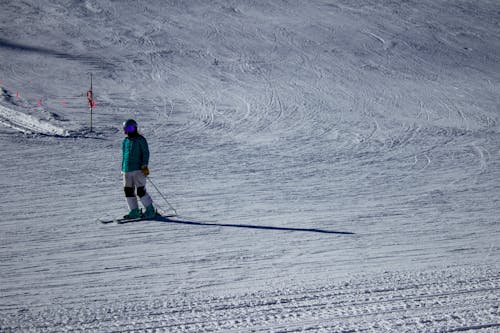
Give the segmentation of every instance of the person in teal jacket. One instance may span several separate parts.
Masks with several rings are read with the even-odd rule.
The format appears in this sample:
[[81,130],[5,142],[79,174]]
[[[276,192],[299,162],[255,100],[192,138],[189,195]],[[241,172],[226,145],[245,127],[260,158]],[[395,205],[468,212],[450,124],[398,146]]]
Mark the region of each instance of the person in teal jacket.
[[[149,160],[149,151],[148,144],[145,138],[138,133],[138,126],[136,120],[129,119],[123,123],[123,129],[126,136],[122,142],[122,163],[121,168],[123,176],[124,190],[130,212],[123,218],[136,218],[143,217],[150,218],[155,216],[156,214],[152,199],[146,191],[146,178],[149,174],[148,164]],[[137,195],[145,209],[145,211],[142,215],[138,205]]]

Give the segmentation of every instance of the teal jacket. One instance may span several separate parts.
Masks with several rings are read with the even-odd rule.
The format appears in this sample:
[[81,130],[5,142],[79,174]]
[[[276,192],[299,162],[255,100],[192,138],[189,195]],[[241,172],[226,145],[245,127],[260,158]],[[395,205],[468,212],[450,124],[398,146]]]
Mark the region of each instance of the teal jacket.
[[141,134],[133,137],[126,137],[122,142],[122,172],[130,172],[134,171],[141,170],[143,166],[147,166],[149,161],[149,151],[148,144],[145,138]]

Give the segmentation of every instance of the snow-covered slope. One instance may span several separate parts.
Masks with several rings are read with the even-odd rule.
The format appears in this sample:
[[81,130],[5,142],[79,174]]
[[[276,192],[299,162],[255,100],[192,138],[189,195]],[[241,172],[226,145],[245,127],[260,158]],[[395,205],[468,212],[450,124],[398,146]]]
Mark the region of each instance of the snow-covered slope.
[[[0,106],[1,195],[0,218],[0,331],[245,331],[455,331],[500,329],[499,299],[500,133],[500,4],[496,1],[315,1],[310,3],[281,1],[3,1],[0,5],[0,84],[2,91]],[[94,223],[97,217],[122,215],[126,210],[120,179],[120,122],[133,116],[150,143],[152,179],[179,212],[176,223],[146,222],[117,226]],[[91,72],[96,103],[93,134],[89,132],[86,94]],[[158,206],[166,206],[153,187],[148,188]]]
[[16,111],[12,109],[7,108],[0,105],[0,123],[5,126],[10,127],[17,130],[21,132],[32,134],[35,133],[40,134],[44,134],[54,136],[67,136],[68,132],[63,128],[54,125],[49,122],[45,122],[37,118],[24,113]]

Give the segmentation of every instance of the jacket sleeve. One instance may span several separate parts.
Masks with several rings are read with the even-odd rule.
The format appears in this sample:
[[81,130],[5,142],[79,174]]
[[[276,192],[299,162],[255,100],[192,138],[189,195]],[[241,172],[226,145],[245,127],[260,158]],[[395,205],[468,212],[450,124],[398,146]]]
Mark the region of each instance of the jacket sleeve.
[[125,151],[124,146],[125,148],[125,140],[123,140],[121,145],[122,157],[121,170],[124,171],[124,167]]
[[148,166],[149,160],[149,149],[148,144],[145,138],[144,137],[141,141],[142,162],[141,168],[143,166]]

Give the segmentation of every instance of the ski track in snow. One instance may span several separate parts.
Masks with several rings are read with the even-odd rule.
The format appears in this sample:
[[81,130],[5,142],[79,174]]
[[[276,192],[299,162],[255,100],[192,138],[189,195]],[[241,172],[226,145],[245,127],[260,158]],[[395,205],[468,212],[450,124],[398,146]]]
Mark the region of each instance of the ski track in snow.
[[[500,133],[500,45],[499,4],[495,1],[317,1],[306,6],[298,2],[192,1],[113,2],[92,0],[72,2],[6,0],[0,5],[1,31],[0,168],[0,332],[131,332],[278,331],[346,332],[357,331],[427,332],[500,331],[499,299]],[[179,223],[145,222],[105,226],[94,222],[99,217],[118,217],[125,209],[119,167],[122,120],[136,118],[150,145],[152,178],[180,213]],[[94,74],[95,132],[89,133],[85,95],[89,71]],[[166,206],[153,188],[148,188],[158,206]],[[43,107],[32,108],[37,98],[43,98]]]
[[67,130],[63,128],[54,125],[49,122],[44,121],[32,116],[4,107],[0,105],[0,123],[4,125],[12,128],[21,132],[29,134],[39,134],[64,137],[69,135]]
[[442,271],[411,273],[387,273],[368,278],[360,276],[353,280],[347,280],[340,284],[263,291],[235,296],[213,296],[198,294],[181,297],[150,295],[144,299],[132,302],[100,302],[97,307],[91,300],[82,304],[68,300],[54,307],[42,306],[3,311],[4,315],[0,322],[3,331],[43,330],[48,332],[67,331],[109,332],[158,331],[180,332],[245,331],[273,331],[288,332],[311,331],[327,332],[366,331],[443,331],[447,332],[470,331],[496,331],[500,326],[500,315],[498,298],[500,274],[482,267],[453,268]]

